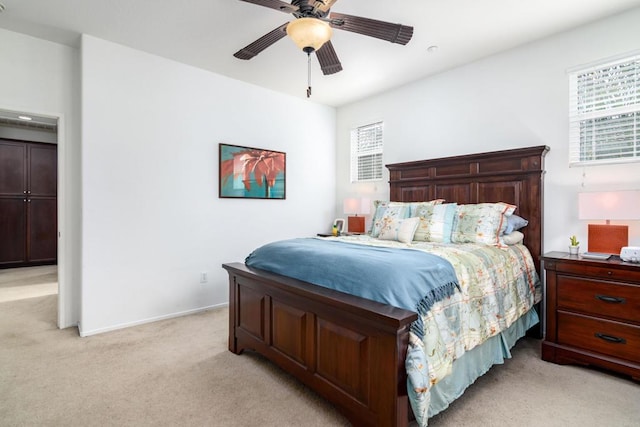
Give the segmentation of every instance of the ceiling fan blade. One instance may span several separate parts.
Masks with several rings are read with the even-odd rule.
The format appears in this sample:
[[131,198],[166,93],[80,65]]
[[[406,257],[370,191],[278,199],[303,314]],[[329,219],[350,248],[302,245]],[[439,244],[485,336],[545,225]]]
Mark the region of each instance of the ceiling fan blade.
[[390,23],[372,19],[337,13],[329,13],[330,23],[332,28],[353,32],[364,35],[381,39],[394,43],[405,45],[411,40],[413,33],[413,27]]
[[314,13],[318,11],[327,12],[328,12],[331,7],[335,4],[337,0],[316,0],[313,5],[314,9]]
[[244,1],[250,3],[266,7],[281,11],[287,13],[292,13],[298,11],[300,7],[278,0],[239,0]]
[[248,60],[257,55],[265,49],[286,36],[286,28],[289,23],[287,22],[256,40],[250,44],[236,52],[233,56],[239,59]]
[[324,75],[328,75],[336,73],[343,69],[341,64],[333,47],[331,41],[327,41],[320,49],[316,51],[316,55],[321,66],[322,71]]

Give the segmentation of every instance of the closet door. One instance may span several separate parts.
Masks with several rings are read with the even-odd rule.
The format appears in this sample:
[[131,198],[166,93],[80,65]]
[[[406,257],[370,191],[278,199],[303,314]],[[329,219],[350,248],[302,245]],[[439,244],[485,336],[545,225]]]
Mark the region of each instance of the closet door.
[[44,144],[28,144],[28,168],[27,201],[28,217],[27,230],[27,253],[29,262],[41,262],[56,261],[57,255],[57,146]]
[[55,261],[57,257],[57,204],[55,199],[31,198],[28,202],[28,238],[27,242],[28,248],[28,262],[42,262]]
[[26,243],[25,239],[26,227],[26,199],[20,198],[0,197],[0,265],[26,262]]
[[10,267],[55,262],[57,258],[57,145],[33,143],[8,140],[0,140],[0,266]]
[[24,143],[0,140],[0,265],[26,262],[26,243],[25,239],[26,229],[27,200],[26,196],[27,166],[25,162],[27,147]]

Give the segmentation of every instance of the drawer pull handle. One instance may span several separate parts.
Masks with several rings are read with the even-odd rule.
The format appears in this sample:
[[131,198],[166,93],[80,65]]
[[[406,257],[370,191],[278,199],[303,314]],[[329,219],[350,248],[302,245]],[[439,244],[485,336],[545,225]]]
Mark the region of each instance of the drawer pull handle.
[[604,302],[610,303],[617,304],[625,303],[626,300],[623,298],[610,296],[604,295],[596,295],[595,297],[600,300]]
[[608,342],[615,343],[626,344],[626,340],[623,338],[621,338],[605,334],[599,333],[595,333],[596,337]]

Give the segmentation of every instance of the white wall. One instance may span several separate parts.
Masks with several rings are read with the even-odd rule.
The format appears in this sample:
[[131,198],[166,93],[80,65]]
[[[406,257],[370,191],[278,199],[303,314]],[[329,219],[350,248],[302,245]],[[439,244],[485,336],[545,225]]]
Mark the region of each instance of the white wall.
[[[566,70],[571,67],[638,49],[640,37],[640,8],[635,10],[481,60],[383,94],[338,109],[337,130],[337,187],[336,212],[340,214],[342,198],[356,194],[367,194],[373,198],[388,198],[388,172],[382,182],[356,185],[349,182],[349,129],[378,120],[384,120],[384,163],[390,163],[529,146],[548,145],[551,149],[546,158],[544,251],[567,249],[569,235],[576,234],[586,247],[587,222],[577,220],[577,192],[605,189],[640,189],[640,164],[568,168],[568,81]],[[640,245],[640,223],[630,222],[630,244]]]
[[[544,144],[552,147],[547,159],[545,210],[545,250],[563,250],[571,233],[586,243],[586,222],[577,220],[576,196],[584,180],[586,190],[640,188],[640,167],[628,165],[568,168],[567,68],[638,48],[640,9],[473,63],[340,109],[336,111],[93,38],[84,36],[81,67],[77,49],[0,29],[2,73],[0,80],[0,108],[61,117],[61,145],[65,180],[59,186],[66,214],[62,228],[66,264],[60,266],[68,282],[63,327],[75,324],[81,318],[85,335],[225,303],[227,299],[226,278],[220,263],[242,260],[252,248],[267,241],[325,231],[333,217],[340,216],[343,197],[358,194],[388,198],[388,183],[353,185],[349,183],[349,130],[356,125],[385,120],[385,163]],[[287,152],[287,201],[217,199],[217,151],[219,142],[268,148]],[[632,223],[630,243],[640,245],[640,225]],[[80,74],[82,70],[82,132],[80,136]],[[199,284],[200,272],[209,272],[209,284]]]
[[[221,263],[243,260],[256,246],[277,239],[310,235],[327,230],[334,213],[335,187],[335,109],[280,94],[89,36],[82,36],[83,254],[81,334],[87,335],[228,303],[228,280]],[[243,200],[218,198],[218,146],[220,142],[285,151],[287,156],[286,200]],[[199,282],[201,272],[208,272],[209,281],[206,285]]]
[[32,113],[42,116],[59,117],[58,146],[59,168],[64,170],[59,174],[58,196],[59,228],[62,236],[59,254],[59,277],[65,284],[65,291],[60,297],[59,327],[67,327],[77,324],[79,318],[80,286],[80,239],[81,231],[79,227],[81,215],[80,206],[79,65],[79,50],[58,44],[0,29],[0,109]]

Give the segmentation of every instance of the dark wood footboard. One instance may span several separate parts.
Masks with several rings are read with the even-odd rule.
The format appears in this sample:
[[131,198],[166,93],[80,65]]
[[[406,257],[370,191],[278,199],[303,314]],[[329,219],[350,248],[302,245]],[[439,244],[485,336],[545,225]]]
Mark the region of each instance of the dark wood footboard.
[[406,426],[409,419],[409,408],[406,386],[405,358],[408,344],[410,323],[417,319],[416,313],[248,267],[241,263],[223,264],[229,275],[229,350],[239,355],[246,348],[260,353],[334,404],[356,426]]

